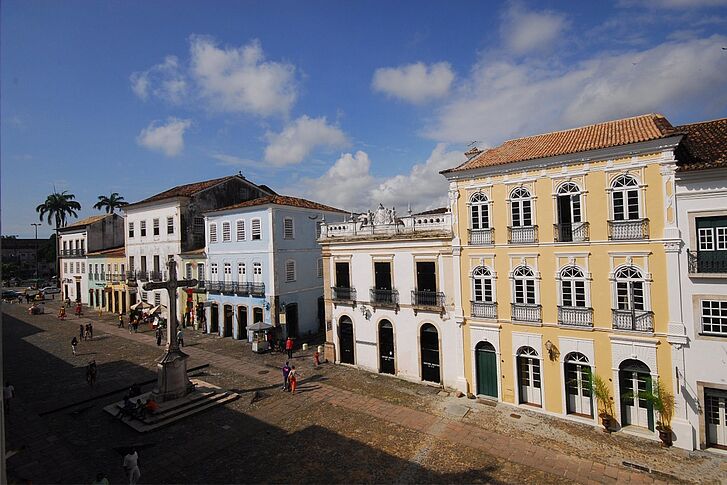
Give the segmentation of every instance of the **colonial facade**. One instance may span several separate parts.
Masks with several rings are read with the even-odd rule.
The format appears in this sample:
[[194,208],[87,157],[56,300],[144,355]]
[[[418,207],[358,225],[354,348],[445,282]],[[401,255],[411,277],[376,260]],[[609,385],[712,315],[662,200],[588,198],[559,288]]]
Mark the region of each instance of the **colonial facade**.
[[116,313],[126,313],[128,309],[128,289],[126,285],[126,273],[125,268],[126,260],[123,245],[122,247],[92,252],[87,253],[88,282],[89,290],[89,306],[104,311]]
[[184,291],[179,292],[177,306],[184,315],[185,323],[193,325],[195,329],[199,329],[204,321],[205,313],[206,292],[204,283],[206,276],[206,270],[207,256],[204,248],[200,248],[180,253],[181,269],[178,275],[179,278],[192,279],[197,279],[200,283],[197,287],[189,288]]
[[[682,137],[661,115],[647,115],[510,141],[487,151],[471,150],[465,163],[443,173],[450,182],[454,235],[453,246],[455,278],[458,282],[454,320],[464,328],[464,370],[470,392],[481,396],[594,424],[598,421],[597,403],[590,390],[590,376],[595,373],[608,381],[615,401],[615,418],[623,429],[654,437],[657,416],[647,401],[632,397],[658,379],[671,389],[675,379],[669,342],[684,335],[678,299],[671,298],[678,289],[679,234],[674,206],[675,149]],[[687,423],[678,416],[673,422],[678,444],[688,440],[682,436]]]
[[403,379],[440,385],[465,391],[466,385],[462,356],[462,323],[455,320],[454,315],[458,276],[452,257],[452,215],[446,209],[398,218],[395,212],[380,206],[376,211],[363,214],[354,220],[328,219],[321,227],[320,243],[323,249],[323,273],[325,290],[326,340],[326,358],[337,363],[349,364],[373,372],[393,375]]
[[315,240],[324,217],[340,217],[343,211],[304,199],[282,196],[267,196],[206,213],[206,236],[207,276],[204,284],[207,294],[206,331],[235,339],[248,339],[247,323],[264,322],[278,328],[278,337],[297,337],[317,332],[322,326],[323,271],[320,248]]

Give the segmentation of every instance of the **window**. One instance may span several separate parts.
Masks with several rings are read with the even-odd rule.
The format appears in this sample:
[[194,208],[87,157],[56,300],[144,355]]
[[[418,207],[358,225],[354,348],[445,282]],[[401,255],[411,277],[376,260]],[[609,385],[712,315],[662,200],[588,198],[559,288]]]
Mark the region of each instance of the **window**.
[[493,279],[491,271],[487,268],[483,266],[478,266],[472,271],[473,287],[473,301],[479,302],[494,303],[493,292]]
[[81,264],[81,273],[85,273],[85,264],[83,261]]
[[[153,258],[153,271],[157,273],[159,273],[161,271],[160,262],[160,256],[158,255],[154,255]],[[110,267],[109,270],[110,272]]]
[[122,263],[120,266],[120,274],[123,275],[125,274],[125,265]]
[[215,280],[218,274],[218,267],[217,263],[212,263],[210,266],[211,275],[211,279]]
[[727,336],[727,300],[723,301],[711,300],[702,300],[701,304],[702,312],[702,330],[704,333],[717,334]]
[[511,194],[511,204],[512,226],[517,227],[532,226],[532,200],[530,192],[526,188],[520,187],[513,190]]
[[154,218],[156,219],[153,219],[153,234],[154,236],[158,236],[160,233],[160,222],[158,218]]
[[128,225],[128,236],[129,238],[133,238],[134,236],[134,224],[133,222],[129,222]]
[[700,251],[712,251],[715,249],[714,238],[714,232],[713,228],[709,227],[710,228],[701,228],[698,230],[699,248]]
[[194,217],[193,224],[193,233],[196,234],[203,235],[204,233],[204,218],[202,217]]
[[66,262],[64,262],[64,267],[63,265],[64,271],[64,273],[68,273],[68,263]]
[[255,281],[259,282],[261,278],[262,274],[262,268],[261,264],[262,263],[257,262],[253,263],[253,277]]
[[251,224],[252,236],[252,240],[260,240],[261,238],[261,223],[260,219],[252,219]]
[[146,221],[140,221],[140,235],[141,237],[145,237],[146,235]]
[[197,266],[197,278],[200,282],[205,280],[205,265],[202,263],[198,263]]
[[645,295],[644,280],[642,274],[636,267],[629,266],[620,269],[615,273],[617,309],[622,310],[645,310]]
[[228,281],[227,282],[231,281],[232,270],[231,269],[231,263],[224,263],[223,272],[224,270],[224,281]]
[[216,243],[217,241],[217,227],[216,223],[210,223],[209,226],[209,243]]
[[67,241],[63,241],[63,250],[64,252],[67,251]]
[[81,240],[80,243],[80,248],[83,252],[85,249],[85,240]]
[[619,175],[612,183],[612,207],[614,220],[631,220],[640,218],[639,195],[639,189],[637,181],[633,177],[626,175]]
[[286,275],[286,282],[291,282],[295,281],[296,277],[296,274],[295,261],[291,260],[287,260],[289,261],[286,261],[285,269]]
[[236,223],[236,235],[237,241],[244,241],[245,239],[245,224],[244,220],[237,220]]
[[76,273],[80,273],[81,272],[80,269],[80,262],[76,262],[76,266],[75,267],[76,269]]
[[161,304],[161,293],[159,292],[154,292],[154,302],[155,306],[157,306]]
[[569,224],[581,222],[581,192],[579,187],[575,183],[567,182],[558,187],[558,222],[561,224]]
[[135,267],[134,264],[134,256],[130,256],[129,259],[129,270],[130,272],[134,272]]
[[172,217],[167,217],[167,234],[173,234],[174,232],[174,218]]
[[471,229],[476,230],[489,228],[489,209],[487,197],[482,192],[477,192],[470,197],[470,213]]
[[187,279],[191,279],[193,278],[192,263],[186,263],[185,268],[185,278]]
[[519,266],[513,271],[514,287],[514,303],[519,304],[536,304],[535,277],[532,269],[526,266]]
[[114,263],[114,272],[115,274],[118,273],[118,263]]
[[323,278],[323,259],[321,258],[319,258],[317,262],[317,277],[319,278]]
[[586,307],[586,298],[585,287],[586,281],[583,273],[580,268],[573,266],[568,266],[562,270],[560,274],[561,282],[561,290],[562,306],[569,307]]
[[230,242],[231,240],[231,226],[230,222],[223,222],[222,225],[222,241],[225,242]]
[[263,322],[263,309],[259,307],[253,307],[253,323],[262,322]]
[[147,292],[143,291],[141,291],[141,299],[146,302],[148,298],[148,296]]
[[294,230],[293,219],[291,218],[284,218],[283,223],[283,238],[286,239],[294,239]]
[[147,261],[146,256],[141,256],[141,262],[140,260],[141,266],[141,270],[142,272],[146,272],[147,270]]

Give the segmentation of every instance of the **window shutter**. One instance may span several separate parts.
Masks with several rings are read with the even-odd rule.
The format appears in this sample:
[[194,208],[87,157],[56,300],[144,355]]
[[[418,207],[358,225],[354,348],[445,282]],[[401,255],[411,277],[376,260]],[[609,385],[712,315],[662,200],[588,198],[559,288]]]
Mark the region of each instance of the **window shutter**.
[[241,241],[245,240],[245,225],[244,220],[237,220],[236,223],[236,229],[237,241]]

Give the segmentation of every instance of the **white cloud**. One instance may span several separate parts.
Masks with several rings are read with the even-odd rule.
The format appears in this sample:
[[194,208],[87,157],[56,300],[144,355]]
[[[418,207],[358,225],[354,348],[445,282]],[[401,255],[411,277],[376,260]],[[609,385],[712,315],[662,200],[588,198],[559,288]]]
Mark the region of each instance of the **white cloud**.
[[478,64],[456,97],[440,110],[437,121],[427,129],[427,135],[436,140],[467,142],[477,139],[485,145],[497,144],[507,138],[555,130],[648,112],[657,112],[668,114],[669,110],[702,110],[709,105],[717,114],[727,106],[727,93],[723,90],[727,82],[727,58],[721,48],[727,41],[722,35],[708,38],[665,43],[650,49],[610,55],[600,55],[569,68],[544,70],[541,65],[526,61],[519,63],[500,61]]
[[437,63],[428,66],[421,62],[393,68],[379,68],[373,73],[372,88],[376,91],[413,103],[418,104],[447,95],[455,76],[448,62]]
[[371,191],[376,184],[376,180],[370,173],[370,161],[367,153],[358,150],[355,154],[347,153],[343,154],[323,176],[315,179],[303,179],[301,188],[306,196],[313,200],[324,203],[344,210],[359,211],[369,208]]
[[244,46],[237,48],[219,48],[211,38],[200,36],[192,36],[190,48],[190,72],[200,91],[201,96],[209,102],[212,109],[220,111],[249,113],[264,116],[287,114],[297,98],[297,90],[294,75],[296,67],[287,63],[266,61],[260,42],[255,40]]
[[254,167],[260,166],[260,162],[254,160],[241,158],[236,156],[231,155],[222,153],[216,153],[211,155],[211,157],[221,162],[219,165],[233,166],[237,166]]
[[143,129],[137,137],[137,143],[151,150],[160,151],[170,157],[177,155],[184,149],[184,133],[192,124],[192,120],[169,117],[165,124],[159,121],[152,121],[149,126]]
[[144,71],[135,72],[131,74],[130,79],[132,91],[142,100],[147,100],[151,94],[174,104],[179,104],[188,96],[188,82],[176,56],[167,56],[162,63],[155,65]]
[[501,34],[506,47],[511,51],[519,55],[545,51],[549,50],[560,37],[562,33],[569,25],[565,15],[550,11],[527,11],[518,4],[512,4],[504,13],[501,28]]
[[288,125],[279,133],[267,133],[269,143],[265,150],[265,160],[275,165],[280,166],[300,163],[309,153],[317,147],[328,147],[333,148],[345,146],[349,143],[346,135],[337,127],[328,124],[325,117],[317,118],[311,118],[304,115]]
[[625,7],[636,6],[650,7],[656,9],[664,8],[673,9],[684,9],[708,7],[714,7],[727,6],[727,0],[621,0],[620,5]]

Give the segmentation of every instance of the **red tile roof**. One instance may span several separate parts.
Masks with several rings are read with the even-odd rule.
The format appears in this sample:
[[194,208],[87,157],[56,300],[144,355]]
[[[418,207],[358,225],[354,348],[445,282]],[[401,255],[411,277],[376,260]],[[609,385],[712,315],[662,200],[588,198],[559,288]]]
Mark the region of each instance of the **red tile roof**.
[[101,250],[87,253],[87,256],[94,256],[117,257],[125,257],[125,246],[120,247]]
[[61,231],[68,229],[84,227],[104,219],[106,217],[111,217],[111,214],[103,214],[101,215],[91,216],[75,222],[59,229]]
[[[177,186],[143,200],[134,203],[129,205],[134,205],[151,202],[161,201],[167,199],[178,197],[190,197],[204,190],[208,189],[233,178],[242,178],[251,184],[256,185],[238,175],[224,177]],[[265,186],[258,186],[266,191],[274,193],[275,192]]]
[[687,133],[677,152],[679,171],[688,171],[727,167],[727,118],[684,125],[675,128]]
[[639,116],[611,121],[577,128],[510,140],[498,146],[479,153],[457,167],[441,172],[446,173],[511,163],[612,147],[664,138],[678,133],[665,117],[659,114],[647,114]]
[[276,195],[272,196],[268,196],[247,201],[222,208],[207,212],[209,213],[220,212],[234,209],[260,206],[270,204],[296,207],[315,210],[348,213],[348,212],[336,208],[311,201],[305,199],[287,196]]

